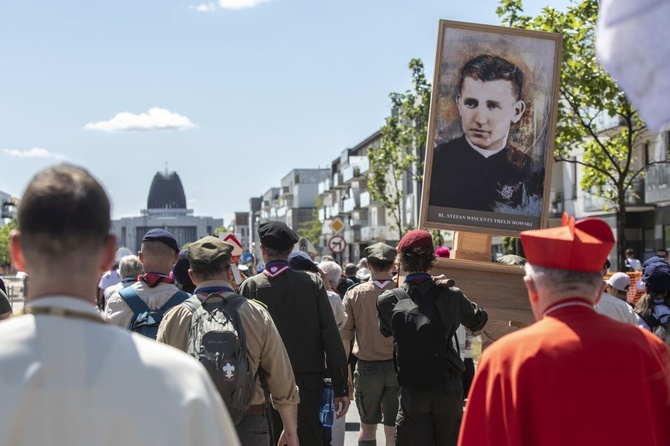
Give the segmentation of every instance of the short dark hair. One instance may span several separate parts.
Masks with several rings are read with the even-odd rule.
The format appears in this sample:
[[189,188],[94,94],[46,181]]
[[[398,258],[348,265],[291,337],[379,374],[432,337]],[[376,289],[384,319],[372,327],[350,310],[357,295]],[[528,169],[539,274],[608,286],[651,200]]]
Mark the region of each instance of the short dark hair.
[[[668,256],[668,250],[665,248],[661,247],[656,249],[656,255],[658,256],[659,251],[664,253],[664,257],[667,258]],[[660,255],[659,257],[661,257]]]
[[84,251],[92,252],[101,248],[109,235],[110,227],[110,201],[101,184],[83,168],[64,163],[43,170],[34,176],[23,195],[18,211],[18,220],[21,237],[21,245],[25,255],[31,258],[31,252],[47,261],[60,261],[70,258],[72,253]]
[[293,246],[290,248],[286,250],[282,251],[271,248],[265,245],[262,245],[264,248],[266,254],[269,258],[287,260],[289,255],[293,250]]
[[625,253],[628,254],[634,254],[634,250],[631,248],[629,248],[625,250]]
[[191,268],[190,268],[195,276],[202,281],[211,279],[219,276],[226,271],[229,267],[229,263],[218,262],[211,264],[190,264]]
[[459,84],[459,91],[462,90],[464,81],[467,77],[484,82],[499,80],[506,80],[511,82],[513,90],[516,95],[518,100],[521,99],[524,79],[524,75],[522,70],[514,64],[503,58],[498,56],[484,54],[475,57],[466,63],[461,70],[461,74]]
[[430,246],[428,247],[422,247],[410,248],[398,251],[398,259],[402,270],[409,272],[426,272],[430,270],[436,259],[434,246]]
[[383,261],[371,258],[368,258],[368,264],[370,268],[376,271],[390,271],[394,264],[394,261]]

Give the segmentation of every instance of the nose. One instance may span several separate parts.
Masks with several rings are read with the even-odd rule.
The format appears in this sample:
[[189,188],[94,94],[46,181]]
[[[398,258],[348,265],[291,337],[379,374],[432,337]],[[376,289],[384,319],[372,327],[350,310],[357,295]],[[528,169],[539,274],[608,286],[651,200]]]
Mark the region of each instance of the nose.
[[475,112],[473,118],[475,122],[478,126],[483,126],[487,121],[487,115],[485,110],[480,107],[478,107]]

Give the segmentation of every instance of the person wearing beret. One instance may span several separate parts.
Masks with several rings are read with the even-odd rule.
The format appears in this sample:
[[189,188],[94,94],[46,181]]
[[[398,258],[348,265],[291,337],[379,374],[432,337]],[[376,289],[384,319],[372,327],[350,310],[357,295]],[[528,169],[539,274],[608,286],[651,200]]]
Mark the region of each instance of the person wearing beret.
[[354,343],[352,353],[358,358],[354,372],[354,386],[355,400],[361,420],[361,428],[358,439],[360,445],[375,445],[377,424],[383,423],[386,441],[386,445],[394,445],[394,430],[398,407],[398,395],[400,388],[397,381],[393,364],[393,339],[385,337],[380,333],[378,325],[376,301],[381,292],[395,287],[390,272],[393,267],[397,252],[395,248],[383,243],[376,243],[365,248],[364,253],[372,278],[349,289],[344,298],[345,311],[349,315],[341,331],[341,335],[348,354],[352,339]]
[[[266,416],[266,398],[257,372],[262,369],[266,379],[265,384],[271,396],[272,405],[280,414],[284,427],[279,444],[297,445],[297,407],[300,400],[289,358],[276,327],[269,313],[263,306],[251,299],[247,299],[237,310],[246,343],[246,352],[251,370],[256,378],[255,389],[248,412],[236,427],[242,446],[263,445],[270,446],[269,422]],[[209,294],[216,293],[227,297],[235,295],[230,283],[235,279],[231,267],[232,245],[216,237],[207,236],[189,245],[186,256],[189,263],[188,273],[196,287],[194,297],[203,302]],[[161,322],[156,340],[187,352],[193,312],[189,304],[184,303],[174,307],[167,312]]]
[[459,445],[525,445],[560,446],[576,444],[585,445],[667,445],[670,438],[670,356],[666,345],[649,332],[597,313],[594,309],[604,287],[602,267],[616,241],[610,228],[602,219],[588,218],[578,221],[564,213],[561,227],[520,232],[520,236],[527,261],[525,280],[531,307],[537,322],[500,339],[483,352],[470,392],[459,440]]
[[[469,300],[459,288],[435,284],[429,272],[436,259],[432,236],[429,232],[422,230],[411,230],[403,236],[397,248],[400,267],[407,275],[401,287],[405,295],[415,303],[416,307],[412,311],[416,318],[406,313],[393,312],[396,306],[401,306],[397,292],[393,290],[384,291],[377,299],[379,329],[384,336],[392,336],[395,344],[395,356],[396,372],[400,386],[399,408],[395,426],[396,445],[400,446],[421,445],[455,445],[463,412],[463,387],[462,374],[465,368],[453,341],[456,332],[461,324],[474,332],[480,331],[489,319],[486,311]],[[399,351],[404,340],[416,337],[427,330],[434,331],[443,336],[444,348],[433,357],[427,358],[419,353]],[[420,376],[415,375],[417,364],[424,364],[431,370],[423,369]],[[437,341],[435,348],[443,348]]]
[[[288,257],[299,238],[292,229],[282,222],[270,221],[260,225],[258,231],[265,268],[262,273],[244,280],[240,288],[240,294],[259,301],[266,305],[277,327],[288,353],[299,389],[300,401],[298,408],[298,437],[302,445],[322,445],[322,427],[319,417],[323,387],[324,357],[332,381],[337,418],[345,415],[349,406],[347,379],[347,360],[323,281],[315,275],[290,269]],[[281,418],[273,411],[275,432],[281,432]]]
[[[152,309],[160,309],[176,293],[180,291],[171,275],[173,265],[177,262],[180,250],[175,236],[167,230],[158,228],[149,230],[144,236],[138,256],[143,266],[144,274],[138,277],[136,282],[129,287],[135,290],[142,300]],[[121,296],[117,290],[108,297],[105,312],[110,323],[128,329],[134,317],[133,311]]]

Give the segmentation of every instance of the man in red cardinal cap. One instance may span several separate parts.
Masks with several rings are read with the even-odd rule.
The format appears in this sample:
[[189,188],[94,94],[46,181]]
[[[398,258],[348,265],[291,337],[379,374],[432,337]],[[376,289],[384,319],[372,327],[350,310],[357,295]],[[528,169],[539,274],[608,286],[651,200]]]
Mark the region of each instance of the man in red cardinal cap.
[[615,242],[610,227],[601,219],[589,218],[576,222],[564,214],[562,227],[521,232],[521,239],[527,260],[525,281],[536,323],[502,338],[484,351],[470,392],[459,439],[459,445],[540,445],[547,446],[572,444],[661,445],[670,442],[670,358],[667,347],[650,333],[599,314],[593,308],[601,296],[603,286],[601,269]]

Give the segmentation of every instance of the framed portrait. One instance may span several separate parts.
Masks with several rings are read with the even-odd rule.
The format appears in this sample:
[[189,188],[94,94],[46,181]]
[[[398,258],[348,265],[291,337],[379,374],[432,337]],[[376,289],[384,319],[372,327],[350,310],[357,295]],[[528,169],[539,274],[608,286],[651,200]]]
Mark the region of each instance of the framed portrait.
[[435,70],[432,92],[420,216],[420,227],[516,236],[520,231],[546,227],[559,86],[562,37],[558,34],[440,20]]

